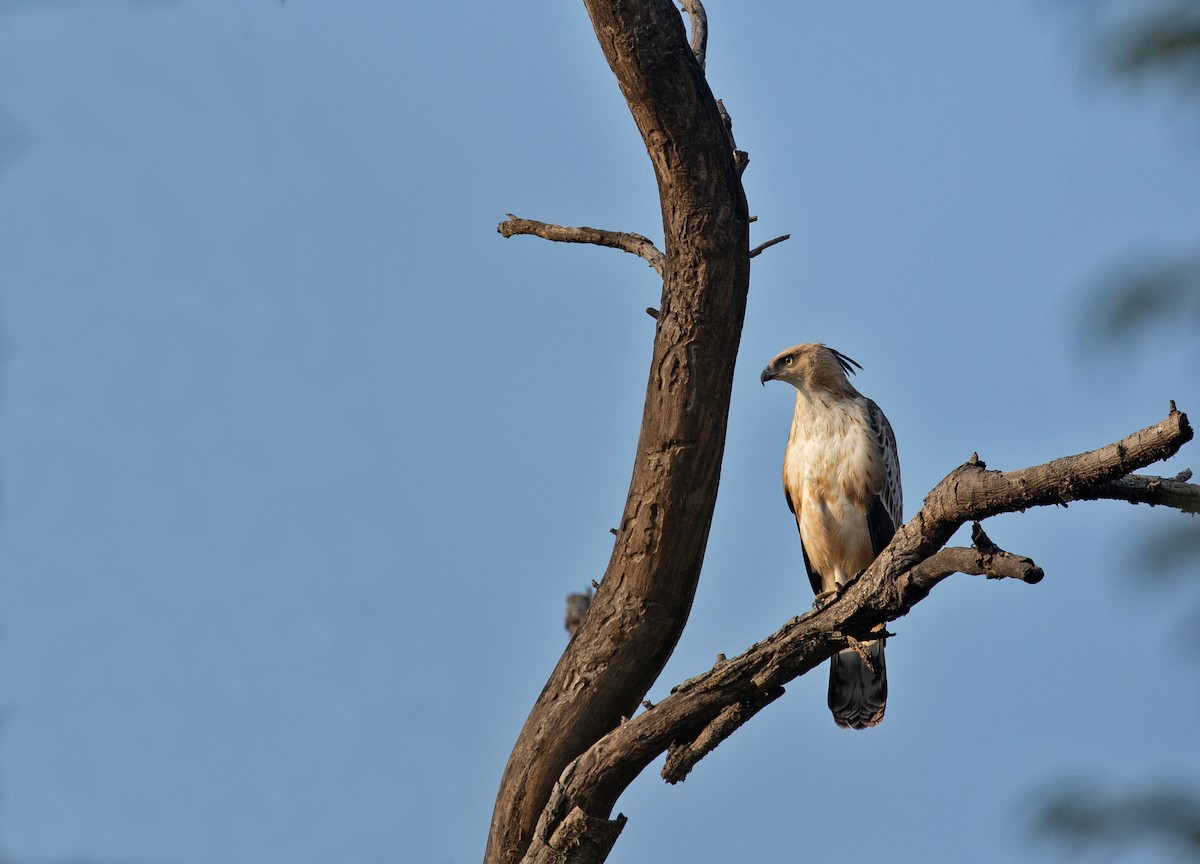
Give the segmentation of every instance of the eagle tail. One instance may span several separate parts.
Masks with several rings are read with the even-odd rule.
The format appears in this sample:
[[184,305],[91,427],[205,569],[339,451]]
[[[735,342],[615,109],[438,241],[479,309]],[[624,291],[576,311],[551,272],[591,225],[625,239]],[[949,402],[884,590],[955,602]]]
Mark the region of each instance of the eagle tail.
[[831,658],[828,697],[828,705],[838,726],[844,728],[862,729],[876,726],[882,721],[886,705],[887,685],[883,638],[859,643],[863,653],[854,648],[842,650]]

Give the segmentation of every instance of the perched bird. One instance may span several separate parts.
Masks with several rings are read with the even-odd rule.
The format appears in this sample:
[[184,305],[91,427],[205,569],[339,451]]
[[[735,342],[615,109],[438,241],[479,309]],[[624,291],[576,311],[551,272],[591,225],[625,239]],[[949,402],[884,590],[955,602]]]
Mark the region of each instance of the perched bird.
[[[837,596],[843,586],[860,574],[886,546],[902,521],[902,492],[896,444],[892,428],[880,408],[850,385],[848,376],[860,364],[819,342],[795,346],[778,354],[762,372],[760,381],[779,380],[794,385],[798,395],[783,464],[783,485],[788,505],[794,515],[800,532],[804,564],[819,605]],[[883,637],[859,643],[862,650],[844,649],[831,659],[828,704],[838,726],[859,729],[878,725],[884,716],[887,688]]]

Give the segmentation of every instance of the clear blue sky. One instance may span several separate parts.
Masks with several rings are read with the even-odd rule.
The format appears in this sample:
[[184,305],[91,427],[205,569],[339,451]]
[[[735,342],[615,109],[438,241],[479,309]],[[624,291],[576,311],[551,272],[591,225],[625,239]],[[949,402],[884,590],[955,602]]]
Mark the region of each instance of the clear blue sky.
[[[626,492],[641,409],[659,282],[643,261],[619,252],[496,235],[504,213],[660,235],[654,178],[580,3],[39,0],[0,0],[0,708],[0,850],[16,864],[66,861],[231,864],[479,860],[498,778],[519,726],[564,644],[562,597],[603,573]],[[1170,397],[1200,418],[1196,344],[1162,337],[1122,351],[1083,339],[1080,309],[1095,283],[1120,265],[1200,245],[1200,150],[1195,108],[1165,91],[1118,86],[1097,70],[1094,23],[1071,2],[710,3],[709,77],[752,161],[745,177],[758,242],[789,231],[793,238],[755,261],[718,508],[690,627],[653,696],[766,635],[812,601],[778,477],[792,401],[784,386],[760,388],[757,371],[783,346],[824,340],[864,364],[856,384],[886,409],[899,439],[909,515],[937,480],[976,450],[993,467],[1012,469],[1102,444],[1164,417]],[[1179,638],[1185,604],[1130,577],[1139,539],[1183,516],[1113,504],[1083,504],[990,522],[992,538],[1047,568],[1039,587],[955,577],[892,629],[888,721],[872,734],[836,730],[824,706],[824,670],[801,681],[674,788],[648,770],[619,804],[631,818],[612,861],[1055,861],[1059,850],[1030,844],[1026,827],[1036,792],[1066,776],[1114,788],[1173,778],[1200,784],[1200,659]],[[1196,444],[1162,471],[1200,465]]]

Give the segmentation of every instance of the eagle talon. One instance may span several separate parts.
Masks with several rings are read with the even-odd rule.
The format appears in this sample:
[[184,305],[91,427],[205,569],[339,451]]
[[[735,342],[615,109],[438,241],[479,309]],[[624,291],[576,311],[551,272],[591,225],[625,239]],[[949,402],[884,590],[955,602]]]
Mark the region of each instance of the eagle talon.
[[840,596],[840,585],[838,589],[823,592],[819,594],[814,598],[813,607],[814,610],[819,610],[830,604]]

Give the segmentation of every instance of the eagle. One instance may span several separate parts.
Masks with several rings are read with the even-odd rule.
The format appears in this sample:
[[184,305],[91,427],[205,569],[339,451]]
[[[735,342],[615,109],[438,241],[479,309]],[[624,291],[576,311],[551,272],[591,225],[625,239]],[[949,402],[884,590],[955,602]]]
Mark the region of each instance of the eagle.
[[[891,425],[877,404],[857,391],[848,379],[860,365],[845,355],[818,342],[793,346],[778,354],[761,373],[760,381],[779,380],[795,386],[797,393],[794,415],[784,458],[783,483],[786,499],[799,528],[804,564],[819,607],[836,596],[845,585],[865,570],[889,542],[902,520],[902,491],[896,443]],[[859,729],[877,726],[884,716],[887,692],[883,636],[841,651],[831,658],[828,703],[838,727]]]

